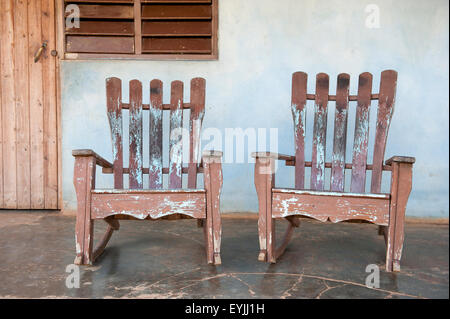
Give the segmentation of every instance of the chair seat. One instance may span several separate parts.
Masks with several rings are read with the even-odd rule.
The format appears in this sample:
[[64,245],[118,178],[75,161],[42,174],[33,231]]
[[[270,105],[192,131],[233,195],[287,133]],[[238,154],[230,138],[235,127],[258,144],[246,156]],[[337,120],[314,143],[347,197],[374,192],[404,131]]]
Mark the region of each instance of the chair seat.
[[156,190],[152,189],[96,189],[91,191],[91,218],[98,219],[102,219],[109,216],[122,215],[131,216],[138,219],[147,219],[145,218],[157,219],[172,214],[179,214],[188,216],[194,218],[206,218],[206,191],[202,189],[160,189]]
[[380,198],[389,199],[391,194],[385,193],[359,193],[341,192],[323,191],[303,190],[299,190],[287,188],[273,188],[272,191],[274,193],[282,193],[301,194],[305,194],[321,196],[330,196],[347,197],[370,198]]
[[310,217],[324,222],[329,221],[335,223],[347,220],[354,219],[365,220],[380,225],[388,225],[389,220],[390,194],[343,193],[326,191],[319,191],[286,189],[274,188],[272,191],[272,218],[280,218],[295,215],[300,215]]

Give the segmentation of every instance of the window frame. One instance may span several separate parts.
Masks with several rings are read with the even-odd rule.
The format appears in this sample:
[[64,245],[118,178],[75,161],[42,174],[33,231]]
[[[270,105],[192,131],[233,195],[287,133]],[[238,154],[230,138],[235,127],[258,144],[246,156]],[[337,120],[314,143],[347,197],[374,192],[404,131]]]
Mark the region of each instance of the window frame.
[[[55,0],[56,16],[56,24],[58,56],[63,60],[164,60],[193,61],[198,60],[202,61],[209,60],[218,60],[218,39],[219,35],[218,26],[218,20],[219,16],[218,12],[219,0],[211,0],[212,10],[212,16],[211,23],[212,31],[211,35],[212,45],[212,49],[210,54],[182,54],[178,53],[168,54],[160,54],[136,53],[132,54],[114,53],[76,53],[66,52],[65,12],[65,0]],[[138,20],[134,19],[135,33],[138,33],[137,38],[135,34],[135,49],[141,47],[141,43],[137,43],[136,39],[141,38],[140,36],[142,24],[142,20],[139,18]],[[142,4],[140,0],[134,0],[134,11],[136,14],[136,4],[139,3],[139,9]]]

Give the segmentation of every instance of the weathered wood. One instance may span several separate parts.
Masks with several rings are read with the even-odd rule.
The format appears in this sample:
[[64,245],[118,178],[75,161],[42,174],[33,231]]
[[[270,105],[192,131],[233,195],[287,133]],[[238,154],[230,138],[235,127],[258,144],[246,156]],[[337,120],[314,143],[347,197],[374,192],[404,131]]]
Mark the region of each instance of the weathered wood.
[[[39,187],[40,185],[39,181],[35,179],[39,173],[43,174],[43,167],[39,166],[43,161],[38,161],[31,166],[31,153],[33,153],[33,159],[36,160],[36,137],[29,136],[31,133],[37,133],[34,123],[41,120],[36,118],[39,113],[36,109],[37,105],[30,105],[40,101],[35,100],[37,90],[41,94],[42,86],[36,88],[34,82],[39,76],[35,66],[30,66],[33,68],[30,73],[34,79],[29,78],[29,42],[32,44],[30,50],[35,49],[41,45],[40,40],[40,34],[35,34],[41,28],[37,29],[41,21],[36,21],[37,13],[37,5],[40,5],[40,1],[28,4],[24,1],[15,1],[14,6],[14,59],[15,77],[13,78],[15,83],[15,106],[16,146],[17,166],[13,169],[17,171],[16,179],[17,197],[17,209],[28,209],[32,207],[31,202],[31,196],[33,196],[33,207],[39,207],[36,201],[40,198],[44,198],[43,187]],[[38,193],[31,194],[31,179],[32,175],[36,184],[32,189]],[[33,31],[28,32],[28,25],[32,25]],[[32,116],[33,121],[30,121],[30,111],[33,111]],[[30,142],[34,141],[32,150]]]
[[366,196],[368,197],[358,196],[350,196],[344,193],[334,193],[331,197],[325,192],[321,193],[319,192],[313,193],[291,190],[293,191],[273,189],[273,193],[272,216],[275,218],[286,217],[290,215],[300,215],[314,218],[320,221],[324,222],[329,220],[334,223],[354,219],[358,219],[365,220],[380,225],[388,225],[389,215],[389,198]]
[[258,227],[260,250],[258,260],[263,261],[274,262],[276,261],[275,250],[275,222],[272,217],[272,192],[271,190],[274,185],[274,159],[270,157],[263,158],[257,156],[255,166],[255,185],[258,197],[259,206]]
[[145,19],[159,20],[160,19],[166,20],[171,19],[171,20],[180,19],[184,20],[189,19],[211,19],[212,15],[212,10],[211,5],[179,5],[154,4],[150,5],[143,5],[142,10],[142,18]]
[[329,78],[327,74],[321,73],[316,76],[316,90],[315,111],[313,135],[312,165],[311,170],[311,189],[316,190],[324,190],[325,169],[326,143],[327,119],[328,93],[329,91]]
[[179,81],[173,81],[171,84],[171,99],[170,122],[169,152],[169,189],[182,188],[182,138],[183,134],[182,130],[183,118],[183,111],[182,107],[183,101],[183,82]]
[[381,188],[382,171],[382,167],[389,128],[394,108],[397,78],[397,72],[392,70],[382,71],[381,75],[379,99],[374,150],[373,157],[373,167],[371,181],[371,193],[379,193]]
[[205,191],[179,192],[167,190],[166,192],[150,191],[138,192],[117,192],[105,193],[92,192],[92,218],[97,219],[102,219],[109,216],[120,215],[127,215],[132,216],[138,219],[145,219],[149,217],[153,219],[157,219],[172,214],[181,214],[190,216],[194,218],[206,218],[205,210],[206,206]]
[[[311,162],[305,161],[302,155],[299,160],[297,153],[304,154],[304,150],[296,150],[296,157],[267,152],[258,152],[251,155],[256,158],[255,171],[255,184],[259,201],[259,215],[258,224],[260,247],[259,260],[274,262],[284,251],[298,222],[295,218],[299,216],[307,216],[324,222],[329,221],[335,223],[348,220],[363,220],[380,225],[379,232],[384,235],[387,247],[386,264],[386,271],[399,270],[404,238],[404,220],[406,205],[411,188],[412,165],[415,161],[414,157],[395,156],[389,159],[383,164],[384,152],[389,125],[392,115],[397,75],[395,71],[383,71],[379,94],[371,94],[372,86],[372,76],[369,72],[361,74],[359,80],[358,97],[349,95],[349,76],[345,74],[339,75],[336,96],[328,95],[328,75],[319,73],[316,82],[316,94],[306,94],[302,88],[299,99],[299,81],[306,87],[306,75],[302,73],[295,73],[293,79],[293,97],[292,108],[295,126],[301,121],[296,119],[295,111],[297,107],[295,100],[302,100],[305,93],[307,100],[315,99],[315,114],[313,134],[313,154]],[[261,174],[270,170],[275,160],[282,160],[289,166],[311,167],[311,190],[300,190],[297,179],[295,189],[280,189],[273,186],[274,176]],[[348,101],[358,101],[356,116],[354,145],[352,164],[345,163],[346,128]],[[336,109],[334,131],[333,159],[331,163],[325,163],[327,100],[336,100]],[[369,108],[372,99],[379,99],[379,103],[373,164],[367,164],[368,142]],[[282,244],[274,251],[274,235],[273,222],[277,218],[284,218],[290,221]],[[382,171],[392,171],[391,194],[380,193]],[[352,179],[351,192],[344,192],[344,169],[352,169]],[[323,182],[325,168],[331,168],[331,191],[324,191]],[[372,170],[371,193],[365,193],[366,170]],[[268,238],[271,234],[273,239],[270,246]],[[301,144],[296,141],[296,147]]]
[[142,170],[143,166],[143,135],[142,112],[142,85],[140,81],[136,80],[132,80],[130,83],[130,90],[129,88],[130,98],[129,125],[129,164],[130,168],[129,177],[129,185],[130,189],[136,189],[143,188],[143,174]]
[[367,161],[369,133],[369,118],[371,101],[372,81],[372,74],[366,72],[361,74],[359,77],[358,96],[358,103],[356,112],[355,129],[353,149],[351,189],[352,192],[357,192],[361,193],[365,192]]
[[[137,79],[130,82],[130,101],[127,105],[129,112],[129,126],[130,168],[123,168],[122,141],[122,122],[121,81],[116,78],[109,78],[106,83],[107,87],[107,108],[113,144],[113,165],[90,149],[74,150],[73,154],[76,158],[76,162],[86,166],[87,161],[102,166],[103,173],[114,173],[114,189],[94,189],[86,186],[80,172],[75,172],[74,181],[77,185],[77,194],[82,194],[78,203],[79,211],[89,215],[78,222],[77,230],[83,238],[79,240],[79,247],[88,247],[88,259],[85,255],[86,249],[82,248],[82,255],[75,261],[81,264],[92,263],[104,250],[114,231],[119,229],[118,219],[168,219],[195,218],[202,221],[206,221],[205,234],[208,262],[217,265],[221,263],[220,252],[221,238],[220,193],[222,185],[221,156],[223,152],[209,151],[203,154],[204,163],[199,165],[195,160],[200,148],[200,126],[204,111],[205,87],[205,79],[198,78],[191,80],[191,103],[183,103],[183,84],[179,81],[172,82],[170,112],[169,167],[164,169],[162,161],[162,118],[164,106],[162,102],[162,82],[154,79],[150,84],[150,102],[148,106],[150,119],[150,168],[144,168],[142,164],[142,112],[144,108],[142,102],[142,85]],[[191,122],[199,121],[198,126],[192,124],[190,142],[191,146],[190,162],[195,162],[195,167],[182,167],[181,155],[182,147],[182,113],[185,106],[191,107]],[[95,219],[104,219],[108,224],[108,230],[92,252],[92,226]],[[204,171],[205,189],[196,189],[197,174]],[[189,189],[182,189],[182,172],[192,177],[188,183]],[[145,172],[150,175],[149,189],[143,189],[142,176]],[[130,189],[123,189],[123,174],[130,174]],[[169,174],[169,189],[162,189],[162,174]]]
[[289,223],[284,235],[283,234],[283,239],[281,244],[280,246],[276,248],[274,255],[275,255],[275,260],[282,255],[287,247],[287,246],[292,238],[292,236],[294,232],[294,226],[290,223]]
[[306,112],[307,77],[307,74],[303,72],[295,72],[292,77],[292,96],[291,107],[294,123],[295,149],[295,189],[303,189],[305,180],[305,155],[304,151],[305,147]]
[[92,18],[101,19],[99,18],[108,19],[133,19],[133,6],[127,5],[107,5],[85,4],[78,4],[80,11],[80,18]]
[[[31,208],[36,209],[41,209],[45,208],[44,193],[44,132],[43,114],[44,112],[43,105],[42,68],[42,63],[34,63],[34,52],[28,55],[29,87],[29,98],[30,116],[33,120],[30,123],[30,142],[31,146],[30,159],[32,164],[31,171]],[[37,0],[28,2],[28,24],[29,42],[33,44],[32,50],[36,51],[42,45],[41,22],[41,0]],[[39,85],[35,84],[42,83]]]
[[96,260],[104,251],[114,231],[110,226],[108,226],[106,231],[102,238],[98,243],[93,251],[92,256],[92,262]]
[[207,203],[206,208],[206,225],[204,229],[206,236],[207,258],[209,263],[216,265],[222,264],[221,263],[220,251],[222,230],[220,212],[220,196],[223,180],[222,176],[221,159],[222,153],[208,152],[203,154],[204,172],[204,183],[206,191],[206,199]]
[[82,149],[78,150],[73,150],[71,154],[75,157],[94,157],[96,160],[96,165],[98,165],[104,168],[113,168],[113,164],[103,158],[92,150],[86,149]]
[[142,8],[141,7],[141,0],[134,0],[134,42],[134,51],[137,55],[142,53],[142,29],[141,12]]
[[385,230],[387,239],[386,267],[386,271],[400,271],[400,262],[402,255],[404,236],[404,222],[406,207],[409,196],[412,186],[412,163],[404,162],[393,162],[393,170],[391,178],[391,196],[389,225],[387,229]]
[[76,257],[74,263],[78,265],[82,265],[91,264],[93,260],[92,256],[93,248],[93,222],[91,218],[91,190],[95,188],[96,159],[92,156],[88,157],[76,157],[74,171],[74,183],[77,199],[77,213],[75,233],[76,251]]
[[200,137],[202,123],[204,115],[205,101],[205,89],[206,81],[202,78],[196,78],[191,80],[191,90],[190,97],[191,101],[190,124],[190,152],[188,168],[188,188],[197,188],[197,175],[199,159],[201,136]]
[[121,80],[117,78],[108,78],[106,81],[107,103],[107,113],[111,131],[114,175],[114,188],[119,189],[123,188],[123,159],[122,124],[121,99],[122,101],[121,88]]
[[54,209],[58,208],[58,136],[58,120],[57,116],[59,112],[57,105],[57,87],[58,75],[56,67],[57,58],[51,55],[51,51],[56,50],[55,9],[55,1],[42,1],[41,17],[42,27],[42,41],[47,43],[47,48],[42,55],[40,60],[42,64],[43,99],[44,147],[44,186],[45,200],[44,205],[46,209]]
[[79,53],[130,53],[128,54],[134,53],[134,38],[125,36],[90,36],[70,35],[66,35],[66,52]]
[[334,126],[334,135],[332,159],[331,180],[331,184],[330,189],[333,191],[344,192],[345,172],[345,156],[347,136],[348,101],[350,77],[348,74],[339,74],[337,81],[336,106]]
[[387,165],[391,165],[397,162],[400,163],[408,163],[412,164],[415,163],[415,159],[414,157],[400,156],[394,156],[385,161],[386,166]]
[[162,128],[162,121],[163,115],[162,102],[163,86],[161,80],[152,80],[150,83],[150,110],[149,114],[150,118],[149,120],[150,126],[149,132],[150,138],[150,151],[149,182],[149,189],[161,189],[163,185],[163,162],[162,153],[163,149]]
[[[0,130],[0,207],[3,207],[3,131],[1,127]],[[3,80],[2,67],[2,43],[3,33],[2,33],[2,37],[0,37],[0,125],[3,126],[2,115],[2,84]],[[4,32],[3,31],[3,5],[1,1],[0,2],[0,32]]]

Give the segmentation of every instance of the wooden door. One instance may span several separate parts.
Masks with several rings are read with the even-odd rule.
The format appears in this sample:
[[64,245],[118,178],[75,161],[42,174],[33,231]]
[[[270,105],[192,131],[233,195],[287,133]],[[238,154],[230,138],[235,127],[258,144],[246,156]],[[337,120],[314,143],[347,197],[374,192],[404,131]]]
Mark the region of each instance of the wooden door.
[[[55,35],[55,0],[0,0],[0,116],[0,208],[13,209],[58,209],[58,181],[57,92],[57,65]],[[42,44],[46,45],[37,61],[34,60]]]

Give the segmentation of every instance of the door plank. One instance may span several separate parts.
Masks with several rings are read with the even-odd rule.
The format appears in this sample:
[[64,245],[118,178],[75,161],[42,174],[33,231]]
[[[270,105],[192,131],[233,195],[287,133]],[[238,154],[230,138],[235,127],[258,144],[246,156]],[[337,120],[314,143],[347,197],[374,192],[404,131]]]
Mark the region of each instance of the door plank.
[[150,146],[149,153],[150,151],[149,178],[149,189],[161,189],[163,186],[163,156],[162,158],[163,142],[162,136],[163,102],[162,98],[163,90],[163,86],[161,80],[155,79],[150,82],[150,104],[149,121],[150,125],[149,134]]
[[327,111],[329,87],[329,79],[328,75],[324,73],[319,73],[316,78],[316,89],[315,110],[315,114],[313,134],[312,168],[311,169],[311,190],[324,190],[325,168],[326,135],[327,127]]
[[56,87],[56,83],[57,79],[56,74],[56,58],[50,54],[52,50],[56,50],[56,33],[54,20],[55,16],[55,5],[54,1],[42,1],[42,10],[41,14],[42,24],[42,37],[43,41],[47,41],[47,48],[41,59],[43,68],[43,82],[44,94],[43,98],[44,112],[43,116],[44,122],[44,176],[45,198],[45,209],[58,209],[58,156],[57,133],[57,104],[56,100],[57,96]]
[[142,141],[143,137],[142,108],[142,85],[140,81],[136,80],[132,80],[129,84],[130,101],[129,116],[129,189],[143,189],[143,155],[142,151],[143,145]]
[[15,97],[16,119],[15,123],[16,127],[16,147],[17,159],[16,170],[17,208],[22,209],[27,209],[31,208],[31,202],[30,147],[30,120],[28,70],[28,45],[29,41],[28,36],[28,10],[26,2],[16,1],[14,9],[14,59],[15,75],[14,79],[15,85]]
[[[3,206],[3,133],[1,127],[0,129],[0,208],[4,207]],[[2,119],[2,84],[3,80],[2,71],[2,42],[0,39],[0,126],[4,125],[3,124]],[[3,18],[2,14],[3,10],[3,3],[4,2],[0,1],[0,32],[3,32]]]
[[368,148],[369,128],[369,118],[371,101],[372,81],[372,74],[368,73],[364,73],[359,76],[358,98],[356,114],[354,140],[353,151],[351,189],[352,192],[361,193],[365,193],[366,172]]
[[169,158],[169,189],[182,188],[182,134],[183,112],[183,82],[179,81],[173,81],[171,84],[171,95],[170,118],[170,128],[169,151],[170,149]]
[[295,189],[304,189],[305,177],[305,155],[304,151],[305,143],[306,115],[307,89],[307,74],[303,72],[295,72],[292,77],[292,96],[291,107],[294,123],[295,147]]
[[2,22],[1,51],[2,77],[2,122],[3,148],[2,152],[3,162],[3,203],[2,208],[17,208],[16,177],[16,147],[15,120],[16,116],[15,111],[15,92],[14,77],[15,73],[14,60],[14,52],[12,44],[14,41],[13,20],[14,22],[14,5],[13,0],[2,1],[2,9],[0,12]]
[[348,104],[349,94],[349,88],[350,76],[347,74],[339,74],[337,81],[336,106],[334,128],[333,154],[332,157],[331,182],[331,191],[344,192],[345,172],[345,159],[347,135]]
[[29,90],[30,94],[29,98],[30,112],[30,137],[31,151],[30,155],[31,161],[31,209],[43,209],[45,201],[44,198],[44,146],[43,99],[42,76],[42,63],[34,63],[34,53],[38,50],[42,43],[41,18],[41,0],[28,1],[28,23],[29,45],[28,55],[29,67]]

